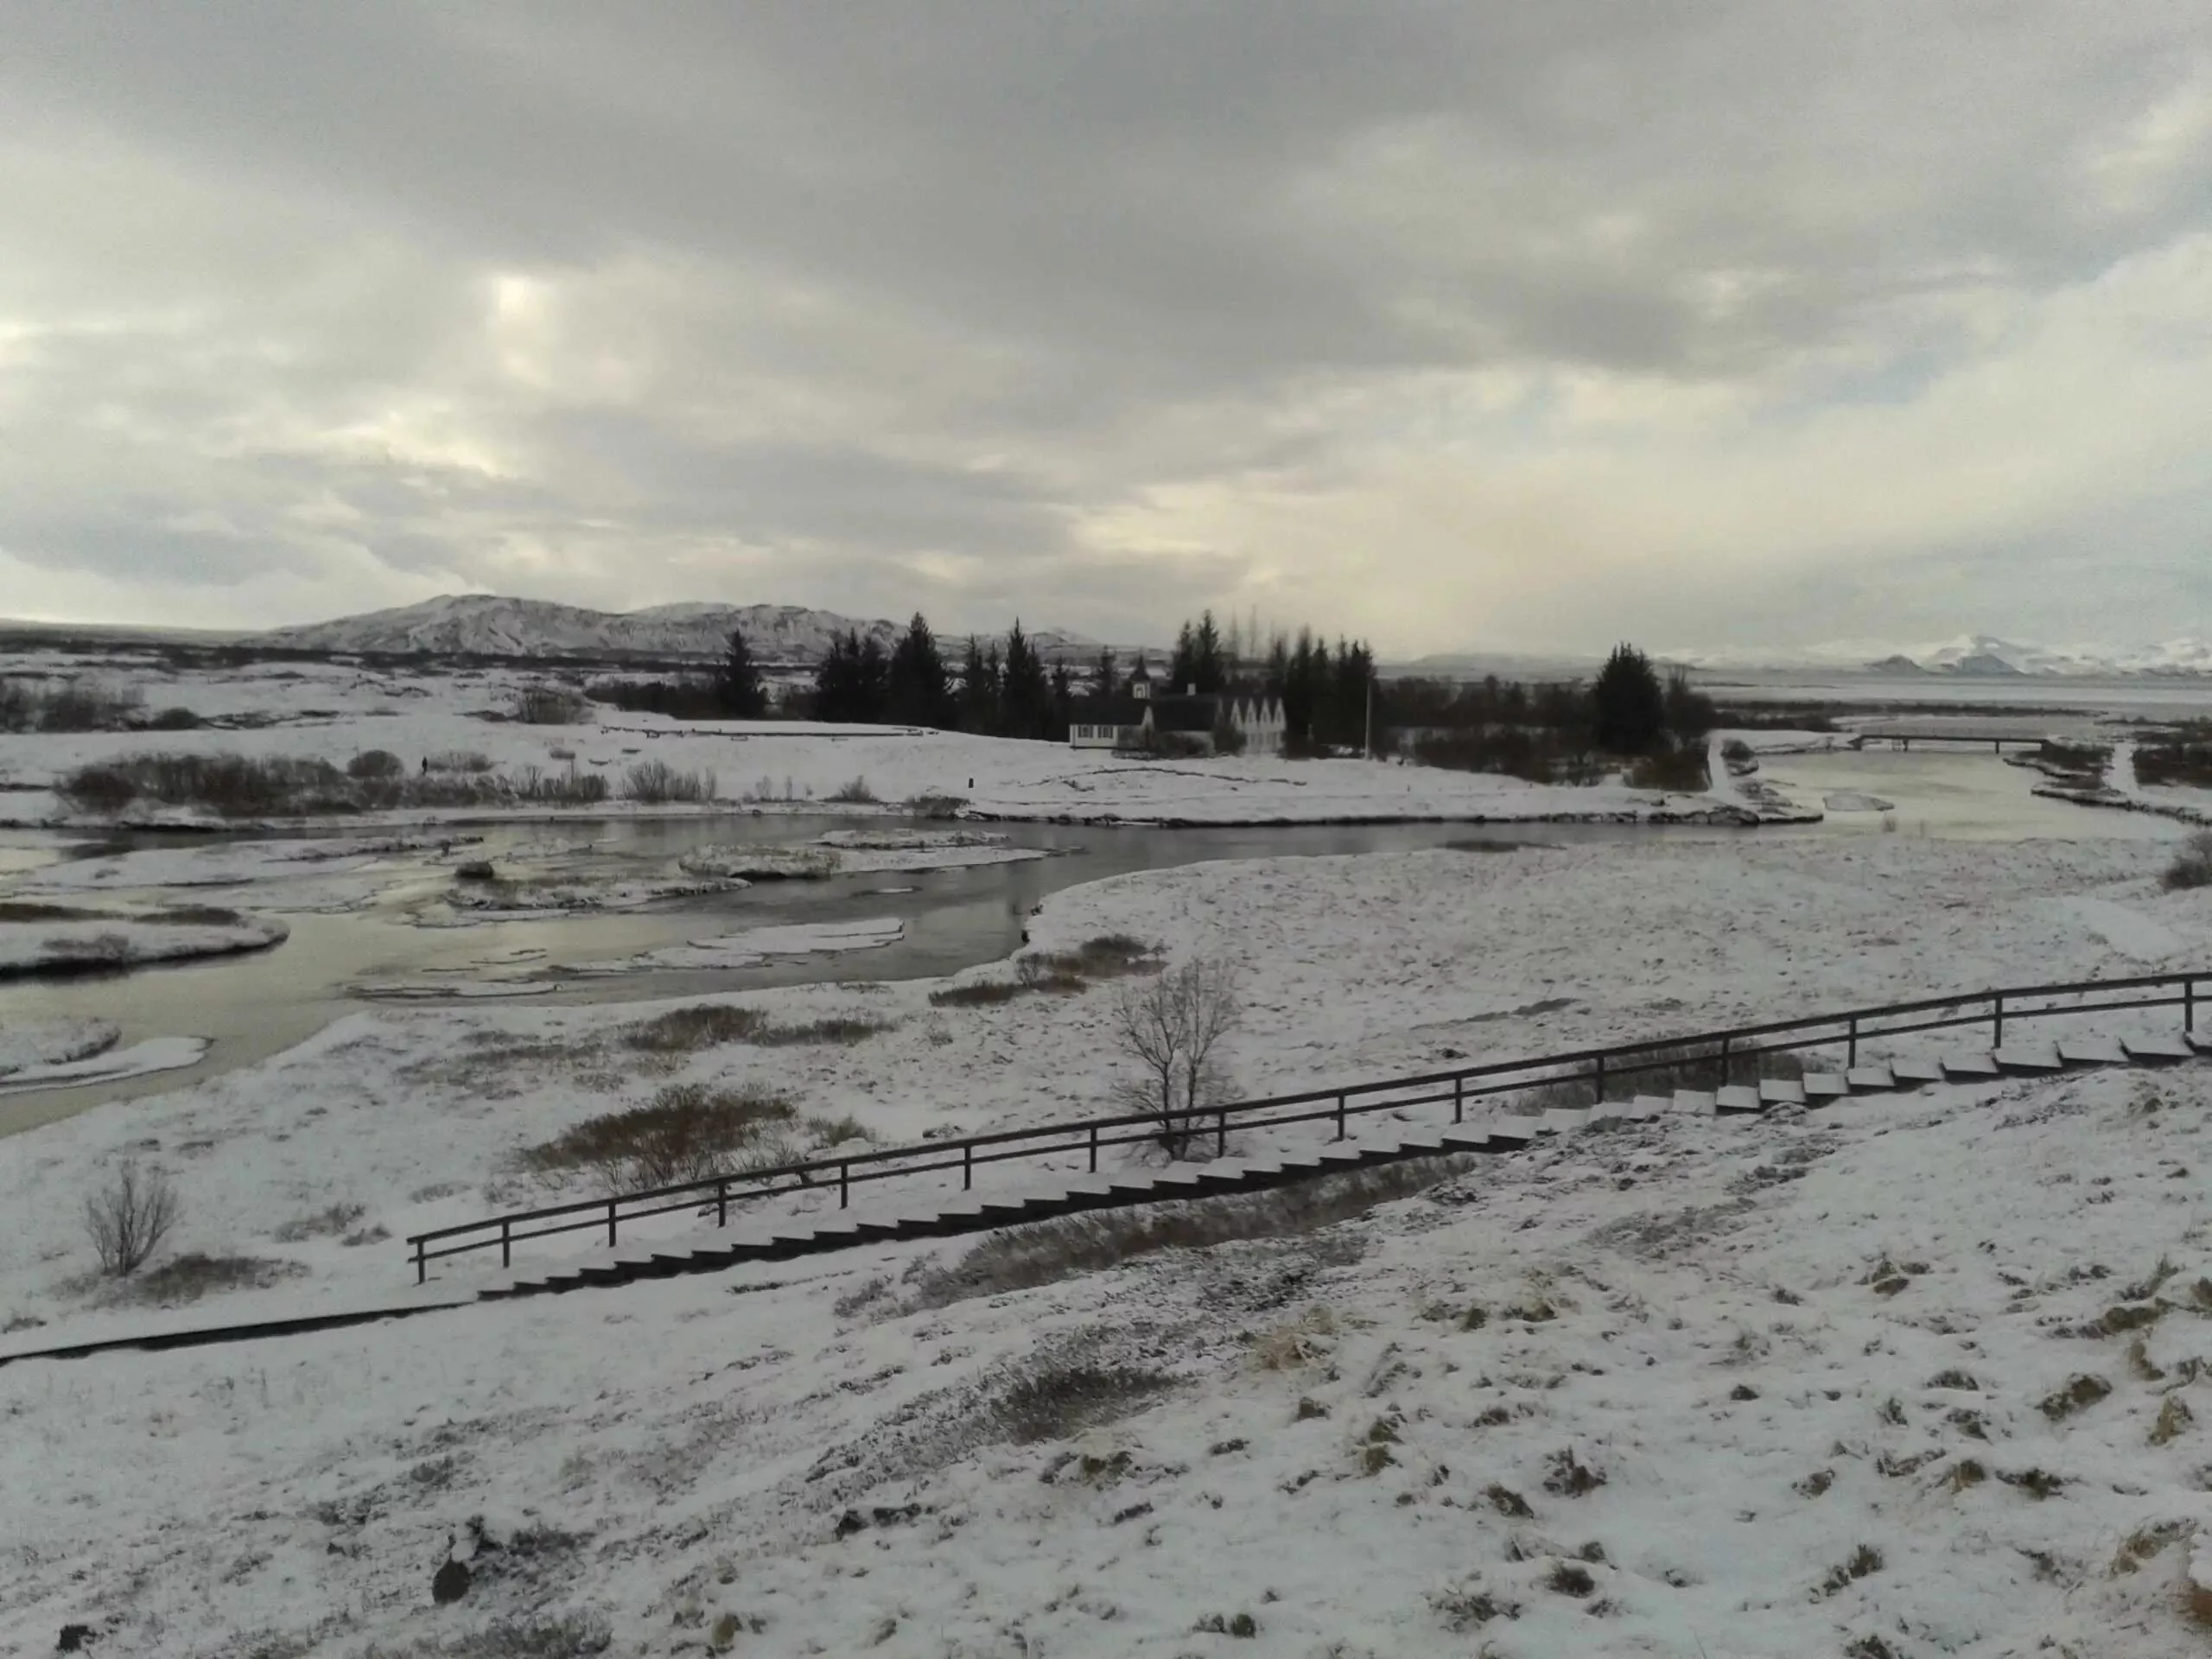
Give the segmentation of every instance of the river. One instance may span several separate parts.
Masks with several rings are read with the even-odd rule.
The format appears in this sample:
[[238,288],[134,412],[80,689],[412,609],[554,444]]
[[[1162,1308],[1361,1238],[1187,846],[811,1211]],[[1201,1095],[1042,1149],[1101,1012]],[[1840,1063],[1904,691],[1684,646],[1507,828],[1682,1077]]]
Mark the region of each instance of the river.
[[[1025,918],[1051,893],[1116,875],[1210,860],[1415,850],[1467,840],[1560,845],[1667,837],[1846,836],[1886,832],[1965,839],[2174,837],[2179,826],[2143,815],[2094,810],[2033,795],[2039,774],[1985,755],[1847,753],[1769,758],[1763,773],[1798,801],[1830,806],[1824,823],[1751,830],[1608,824],[1421,824],[1197,829],[1004,824],[1010,844],[1049,852],[1044,859],[921,873],[840,876],[824,881],[769,883],[645,909],[429,929],[387,905],[333,913],[287,913],[292,938],[270,952],[92,978],[0,984],[0,1025],[68,1015],[99,1017],[120,1027],[123,1043],[189,1033],[212,1040],[197,1066],[133,1079],[0,1096],[0,1135],[111,1101],[167,1090],[257,1062],[369,1003],[354,988],[365,981],[461,982],[494,961],[598,961],[767,925],[898,918],[904,930],[896,943],[858,952],[775,958],[758,968],[633,973],[531,993],[537,1003],[637,1000],[841,979],[933,977],[1004,957],[1020,946]],[[708,819],[575,821],[474,826],[495,863],[524,848],[608,874],[665,867],[680,853],[709,843],[792,842],[852,825],[850,818],[734,815]],[[0,847],[0,870],[151,843],[131,837],[93,849],[25,834]],[[426,878],[403,863],[391,874],[395,892]]]

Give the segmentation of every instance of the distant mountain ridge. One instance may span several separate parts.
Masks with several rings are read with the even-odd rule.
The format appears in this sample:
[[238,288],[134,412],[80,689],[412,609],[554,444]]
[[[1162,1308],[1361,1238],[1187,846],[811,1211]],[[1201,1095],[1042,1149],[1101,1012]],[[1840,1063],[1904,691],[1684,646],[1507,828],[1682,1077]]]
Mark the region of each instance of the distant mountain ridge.
[[1862,641],[1766,650],[1736,648],[1671,651],[1662,654],[1668,660],[1705,670],[1755,670],[1823,669],[1968,677],[2196,677],[2212,675],[2212,643],[2186,637],[2137,647],[2096,645],[2051,647],[1976,633],[1936,644],[1903,648]]
[[[732,632],[741,632],[756,661],[772,666],[810,666],[827,654],[832,639],[851,630],[890,651],[905,630],[903,622],[860,619],[804,607],[761,604],[741,606],[689,601],[617,613],[520,597],[471,594],[442,596],[416,604],[249,635],[247,643],[289,649],[372,652],[535,657],[632,657],[666,659],[720,658]],[[1082,635],[1047,629],[1029,635],[1046,657],[1088,658],[1100,647]],[[964,649],[967,635],[940,633],[940,644],[948,651]]]

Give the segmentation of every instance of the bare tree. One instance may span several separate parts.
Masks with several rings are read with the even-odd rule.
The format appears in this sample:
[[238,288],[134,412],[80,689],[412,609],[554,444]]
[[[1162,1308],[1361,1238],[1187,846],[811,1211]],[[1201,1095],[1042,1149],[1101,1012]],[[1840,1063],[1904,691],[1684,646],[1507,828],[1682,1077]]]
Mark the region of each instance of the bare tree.
[[158,1169],[143,1170],[135,1160],[127,1160],[117,1167],[105,1185],[86,1198],[86,1225],[104,1274],[118,1278],[134,1272],[151,1256],[179,1218],[181,1207],[167,1174]]
[[1150,980],[1125,983],[1116,1004],[1115,1027],[1124,1055],[1132,1062],[1135,1073],[1123,1090],[1136,1109],[1159,1118],[1159,1141],[1172,1159],[1192,1157],[1200,1134],[1198,1110],[1225,1090],[1218,1050],[1222,1039],[1238,1024],[1242,1011],[1236,964],[1225,957],[1204,956]]

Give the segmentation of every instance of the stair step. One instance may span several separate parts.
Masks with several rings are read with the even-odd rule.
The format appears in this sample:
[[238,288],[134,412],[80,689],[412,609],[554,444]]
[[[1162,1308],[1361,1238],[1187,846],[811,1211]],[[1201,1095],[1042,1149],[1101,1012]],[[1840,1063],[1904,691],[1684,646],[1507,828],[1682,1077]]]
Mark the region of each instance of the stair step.
[[1851,1068],[1845,1074],[1847,1084],[1853,1092],[1885,1092],[1898,1087],[1898,1081],[1891,1067],[1881,1065],[1867,1065]]
[[1453,1126],[1440,1132],[1438,1137],[1448,1152],[1484,1154],[1502,1149],[1484,1126],[1469,1124]]
[[1802,1090],[1808,1103],[1817,1105],[1844,1097],[1850,1092],[1850,1084],[1843,1074],[1815,1072],[1807,1074],[1802,1080]]
[[2034,1048],[2014,1045],[1999,1048],[1993,1052],[1992,1057],[1996,1065],[2005,1071],[2021,1074],[2038,1074],[2059,1071],[2065,1068],[2056,1047]]
[[2130,1059],[2138,1063],[2155,1063],[2184,1060],[2195,1058],[2196,1051],[2186,1040],[2177,1036],[2141,1037],[2125,1036],[2120,1039],[2120,1044]]
[[1939,1062],[1946,1080],[1993,1078],[2001,1075],[2000,1068],[1992,1054],[1986,1051],[1956,1051],[1943,1054]]
[[1674,1103],[1671,1097],[1649,1095],[1637,1095],[1629,1103],[1630,1115],[1639,1121],[1651,1119],[1673,1109]]
[[2191,1028],[2187,1034],[2187,1040],[2201,1053],[2212,1053],[2212,1027]]
[[1894,1059],[1889,1066],[1897,1088],[1907,1088],[1946,1081],[1943,1066],[1939,1061],[1912,1057]]
[[1679,1090],[1672,1096],[1670,1110],[1697,1116],[1712,1116],[1716,1110],[1715,1096],[1710,1091]]
[[1715,1109],[1720,1116],[1756,1115],[1764,1109],[1760,1090],[1752,1085],[1727,1085],[1718,1090],[1714,1094]]
[[2119,1044],[2108,1039],[2092,1037],[2062,1039],[2056,1046],[2063,1060],[2071,1065],[2125,1065],[2128,1058]]
[[1487,1150],[1510,1152],[1525,1147],[1535,1137],[1529,1119],[1514,1116],[1501,1116],[1484,1126],[1488,1140]]
[[1591,1108],[1566,1107],[1548,1109],[1536,1124],[1539,1132],[1547,1135],[1577,1134],[1586,1128],[1589,1121]]
[[1807,1102],[1807,1091],[1801,1083],[1795,1080],[1783,1078],[1762,1079],[1758,1086],[1759,1098],[1769,1105],[1804,1105]]

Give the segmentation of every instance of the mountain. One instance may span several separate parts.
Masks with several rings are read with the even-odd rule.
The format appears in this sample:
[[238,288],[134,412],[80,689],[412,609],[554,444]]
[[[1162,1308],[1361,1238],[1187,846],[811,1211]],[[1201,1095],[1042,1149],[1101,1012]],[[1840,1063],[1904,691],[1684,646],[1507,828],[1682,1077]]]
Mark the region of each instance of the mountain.
[[[832,638],[851,630],[874,639],[888,652],[906,629],[903,622],[861,620],[802,607],[684,601],[622,613],[609,613],[542,601],[493,595],[444,595],[422,603],[248,635],[246,644],[297,650],[439,655],[714,659],[721,656],[731,632],[741,630],[755,660],[766,666],[810,666],[826,655]],[[1101,646],[1077,632],[1042,628],[1028,635],[1047,662],[1091,663]],[[967,635],[939,633],[940,649],[955,658],[965,652]],[[986,650],[1005,636],[978,635]],[[1126,663],[1138,648],[1119,649]]]
[[608,613],[536,600],[474,594],[442,596],[415,605],[272,631],[251,638],[252,644],[298,649],[403,653],[709,658],[720,656],[733,629],[742,632],[756,659],[765,664],[812,663],[824,655],[833,635],[854,628],[890,647],[902,630],[889,620],[866,621],[800,607],[760,605],[742,607],[687,601],[625,613]]
[[1908,646],[1859,640],[1791,647],[1669,651],[1663,657],[1702,670],[1787,670],[1857,671],[1893,675],[1932,674],[1966,677],[2046,677],[2125,678],[2141,677],[2193,677],[2212,675],[2212,642],[2184,638],[2139,646],[2096,644],[2053,647],[1975,633],[1938,643]]

